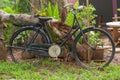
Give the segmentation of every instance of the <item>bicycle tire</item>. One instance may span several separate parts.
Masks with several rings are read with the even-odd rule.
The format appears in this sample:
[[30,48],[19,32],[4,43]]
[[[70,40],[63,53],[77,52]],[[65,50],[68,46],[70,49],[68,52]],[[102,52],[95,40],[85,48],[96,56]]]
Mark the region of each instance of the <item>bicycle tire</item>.
[[[77,48],[78,45],[76,44],[78,43],[80,38],[82,37],[83,39],[81,31],[76,37],[73,43],[72,49],[73,53],[73,55],[75,59],[81,66],[81,67],[89,70],[92,69],[96,69],[94,68],[99,69],[100,69],[105,67],[109,65],[114,57],[115,51],[115,45],[113,40],[111,36],[108,32],[104,30],[99,28],[90,27],[88,28],[83,30],[83,34],[86,36],[88,33],[89,35],[89,39],[93,36],[89,34],[92,34],[94,32],[95,34],[100,33],[99,38],[98,36],[99,40],[101,40],[105,41],[104,44],[104,50],[103,57],[103,61],[106,61],[104,62],[100,62],[100,65],[99,62],[95,62],[95,60],[92,60],[93,57],[93,55],[96,55],[94,52],[93,48],[92,51],[91,50],[88,45],[86,48],[86,50],[90,51],[88,52],[87,52],[86,56],[88,53],[93,53],[92,52],[93,51],[94,54],[91,54],[92,56],[92,57],[88,57],[90,58],[90,62],[85,61],[85,59],[82,59],[80,56],[79,52],[77,50],[78,46]],[[91,41],[87,39],[88,43],[88,44],[92,46],[93,45],[89,42]],[[82,44],[79,45],[81,45],[85,43],[84,40],[84,38]],[[102,55],[102,54],[103,53],[99,54]],[[97,57],[94,56],[95,58]],[[109,56],[109,60],[108,58]],[[80,48],[79,49],[80,51]]]
[[[33,38],[31,35],[29,36],[29,32],[35,33],[36,31],[38,34],[39,35],[35,38],[40,38],[41,37],[44,43],[49,43],[50,41],[46,34],[45,34],[43,30],[37,29],[36,27],[32,26],[28,26],[24,27],[20,29],[13,33],[12,37],[11,35],[9,46],[10,44],[10,49],[9,47],[10,53],[9,51],[12,61],[16,62],[14,63],[19,63],[19,60],[17,60],[17,57],[20,59],[23,59],[17,56],[17,55],[23,54],[21,53],[19,54],[20,51],[23,52],[25,51],[22,51],[22,46],[23,48],[28,44],[24,44],[30,42],[26,40],[28,40],[28,36],[29,38],[29,40]],[[16,50],[18,49],[14,47],[20,47],[20,49]],[[20,39],[19,36],[22,36]],[[23,43],[22,41],[23,38]],[[27,53],[29,53],[28,51]],[[35,44],[35,41],[34,42]]]

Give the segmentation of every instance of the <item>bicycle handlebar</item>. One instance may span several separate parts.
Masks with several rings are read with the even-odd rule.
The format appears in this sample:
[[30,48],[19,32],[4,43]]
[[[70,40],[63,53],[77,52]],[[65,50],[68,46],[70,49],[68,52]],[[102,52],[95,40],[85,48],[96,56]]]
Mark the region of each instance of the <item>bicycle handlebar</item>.
[[67,4],[63,7],[73,7],[73,4],[69,3],[70,4]]
[[70,3],[71,4],[67,4],[64,6],[65,8],[67,7],[71,8],[67,11],[82,11],[84,7],[85,6],[81,5],[76,8],[74,8],[74,5]]
[[84,6],[82,5],[78,7],[77,10],[80,11],[84,9]]

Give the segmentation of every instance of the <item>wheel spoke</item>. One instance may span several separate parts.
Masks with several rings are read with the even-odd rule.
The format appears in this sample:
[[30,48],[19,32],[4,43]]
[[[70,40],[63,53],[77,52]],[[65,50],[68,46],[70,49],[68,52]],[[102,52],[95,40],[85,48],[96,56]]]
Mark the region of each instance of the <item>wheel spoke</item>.
[[25,50],[25,47],[21,47],[15,46],[10,46],[10,48],[17,49]]
[[[42,46],[36,46],[40,44],[42,45],[44,44],[48,44],[48,41],[49,43],[47,36],[45,36],[45,32],[44,34],[40,29],[38,32],[38,29],[34,27],[26,27],[22,28],[15,32],[12,36],[10,40],[10,51],[11,57],[14,62],[19,62],[19,60],[29,61],[27,60],[23,60],[26,59],[32,59],[34,57],[41,56],[39,55],[38,54],[41,53],[41,55],[45,55],[49,54],[46,52],[48,51],[47,48],[43,48]],[[38,55],[36,56],[35,56],[36,54]],[[43,52],[45,53],[42,53]]]

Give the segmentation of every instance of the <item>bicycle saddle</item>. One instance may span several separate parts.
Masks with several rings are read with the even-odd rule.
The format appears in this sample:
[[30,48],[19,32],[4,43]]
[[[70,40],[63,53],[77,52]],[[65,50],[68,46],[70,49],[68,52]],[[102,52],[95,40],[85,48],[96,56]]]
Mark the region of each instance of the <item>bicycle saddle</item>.
[[52,18],[50,17],[39,17],[37,18],[41,21],[45,21],[52,20]]

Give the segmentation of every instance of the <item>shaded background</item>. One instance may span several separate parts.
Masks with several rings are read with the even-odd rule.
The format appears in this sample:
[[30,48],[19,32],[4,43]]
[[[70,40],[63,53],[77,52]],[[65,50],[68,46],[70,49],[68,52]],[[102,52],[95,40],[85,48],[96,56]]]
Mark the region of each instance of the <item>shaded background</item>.
[[[90,3],[96,8],[96,12],[95,12],[98,16],[96,19],[97,21],[97,25],[99,21],[99,16],[100,16],[104,17],[103,18],[103,23],[109,22],[114,20],[112,19],[113,15],[114,17],[113,12],[112,0],[89,0]],[[85,4],[86,4],[86,0],[79,0],[80,5]],[[117,2],[119,9],[120,7],[120,0],[117,0],[118,4]],[[118,14],[120,17],[120,12]]]

